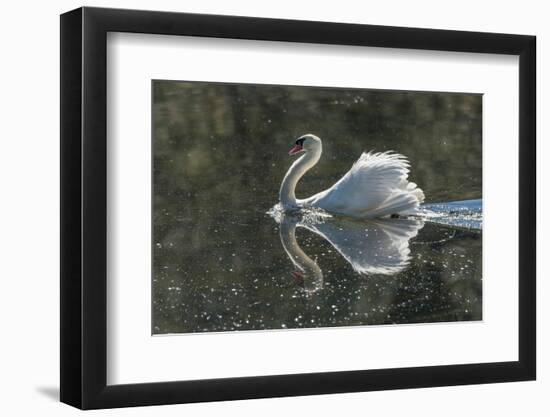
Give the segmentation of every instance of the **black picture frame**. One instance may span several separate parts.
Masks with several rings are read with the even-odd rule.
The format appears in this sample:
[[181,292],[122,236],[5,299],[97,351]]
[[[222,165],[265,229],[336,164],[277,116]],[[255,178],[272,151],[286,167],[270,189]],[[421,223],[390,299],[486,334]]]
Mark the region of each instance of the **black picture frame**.
[[[82,409],[89,409],[335,393],[533,380],[536,376],[536,204],[536,38],[531,36],[288,20],[83,7],[61,15],[61,370],[61,401]],[[108,32],[122,32],[278,41],[515,55],[519,58],[519,361],[505,362],[265,376],[107,386],[107,303],[107,180],[106,41]]]

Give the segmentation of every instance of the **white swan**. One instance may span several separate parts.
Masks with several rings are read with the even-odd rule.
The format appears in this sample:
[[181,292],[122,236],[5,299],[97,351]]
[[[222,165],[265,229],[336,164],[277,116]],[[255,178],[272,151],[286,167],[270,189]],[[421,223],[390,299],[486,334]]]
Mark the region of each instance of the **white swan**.
[[319,161],[322,151],[322,143],[320,138],[311,134],[306,134],[297,139],[289,154],[294,155],[301,152],[306,153],[295,161],[287,172],[281,185],[279,196],[281,204],[284,209],[288,209],[304,207],[317,207],[332,213],[361,219],[386,217],[395,214],[415,214],[419,205],[424,199],[424,193],[412,182],[408,182],[409,163],[404,156],[393,152],[373,153],[363,153],[348,172],[330,188],[306,199],[297,199],[295,195],[295,187],[302,176]]

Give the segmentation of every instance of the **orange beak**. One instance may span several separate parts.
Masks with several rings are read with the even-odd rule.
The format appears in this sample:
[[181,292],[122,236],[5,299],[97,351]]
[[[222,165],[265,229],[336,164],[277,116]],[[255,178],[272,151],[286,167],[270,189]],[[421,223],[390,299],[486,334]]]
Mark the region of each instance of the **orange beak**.
[[302,151],[303,150],[302,146],[296,144],[291,149],[290,148],[289,155],[293,155]]

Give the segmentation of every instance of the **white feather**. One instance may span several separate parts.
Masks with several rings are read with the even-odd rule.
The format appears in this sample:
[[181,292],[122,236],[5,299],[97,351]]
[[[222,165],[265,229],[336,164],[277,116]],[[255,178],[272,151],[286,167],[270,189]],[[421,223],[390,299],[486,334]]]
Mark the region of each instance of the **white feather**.
[[363,153],[348,172],[337,182],[328,189],[300,202],[304,205],[321,208],[327,211],[356,218],[372,218],[383,217],[395,214],[410,214],[415,213],[420,203],[424,200],[424,195],[421,189],[417,188],[416,184],[407,180],[409,171],[409,163],[403,155],[389,151],[381,153]]

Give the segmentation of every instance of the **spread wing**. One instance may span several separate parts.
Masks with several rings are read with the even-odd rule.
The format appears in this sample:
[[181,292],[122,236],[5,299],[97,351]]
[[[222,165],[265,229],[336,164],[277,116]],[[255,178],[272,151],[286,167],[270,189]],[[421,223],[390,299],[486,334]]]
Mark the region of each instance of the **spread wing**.
[[334,213],[339,213],[356,217],[376,217],[414,210],[424,198],[422,191],[416,187],[416,183],[408,182],[409,162],[403,155],[389,151],[381,153],[363,153],[346,174],[330,188],[308,199],[308,203]]

